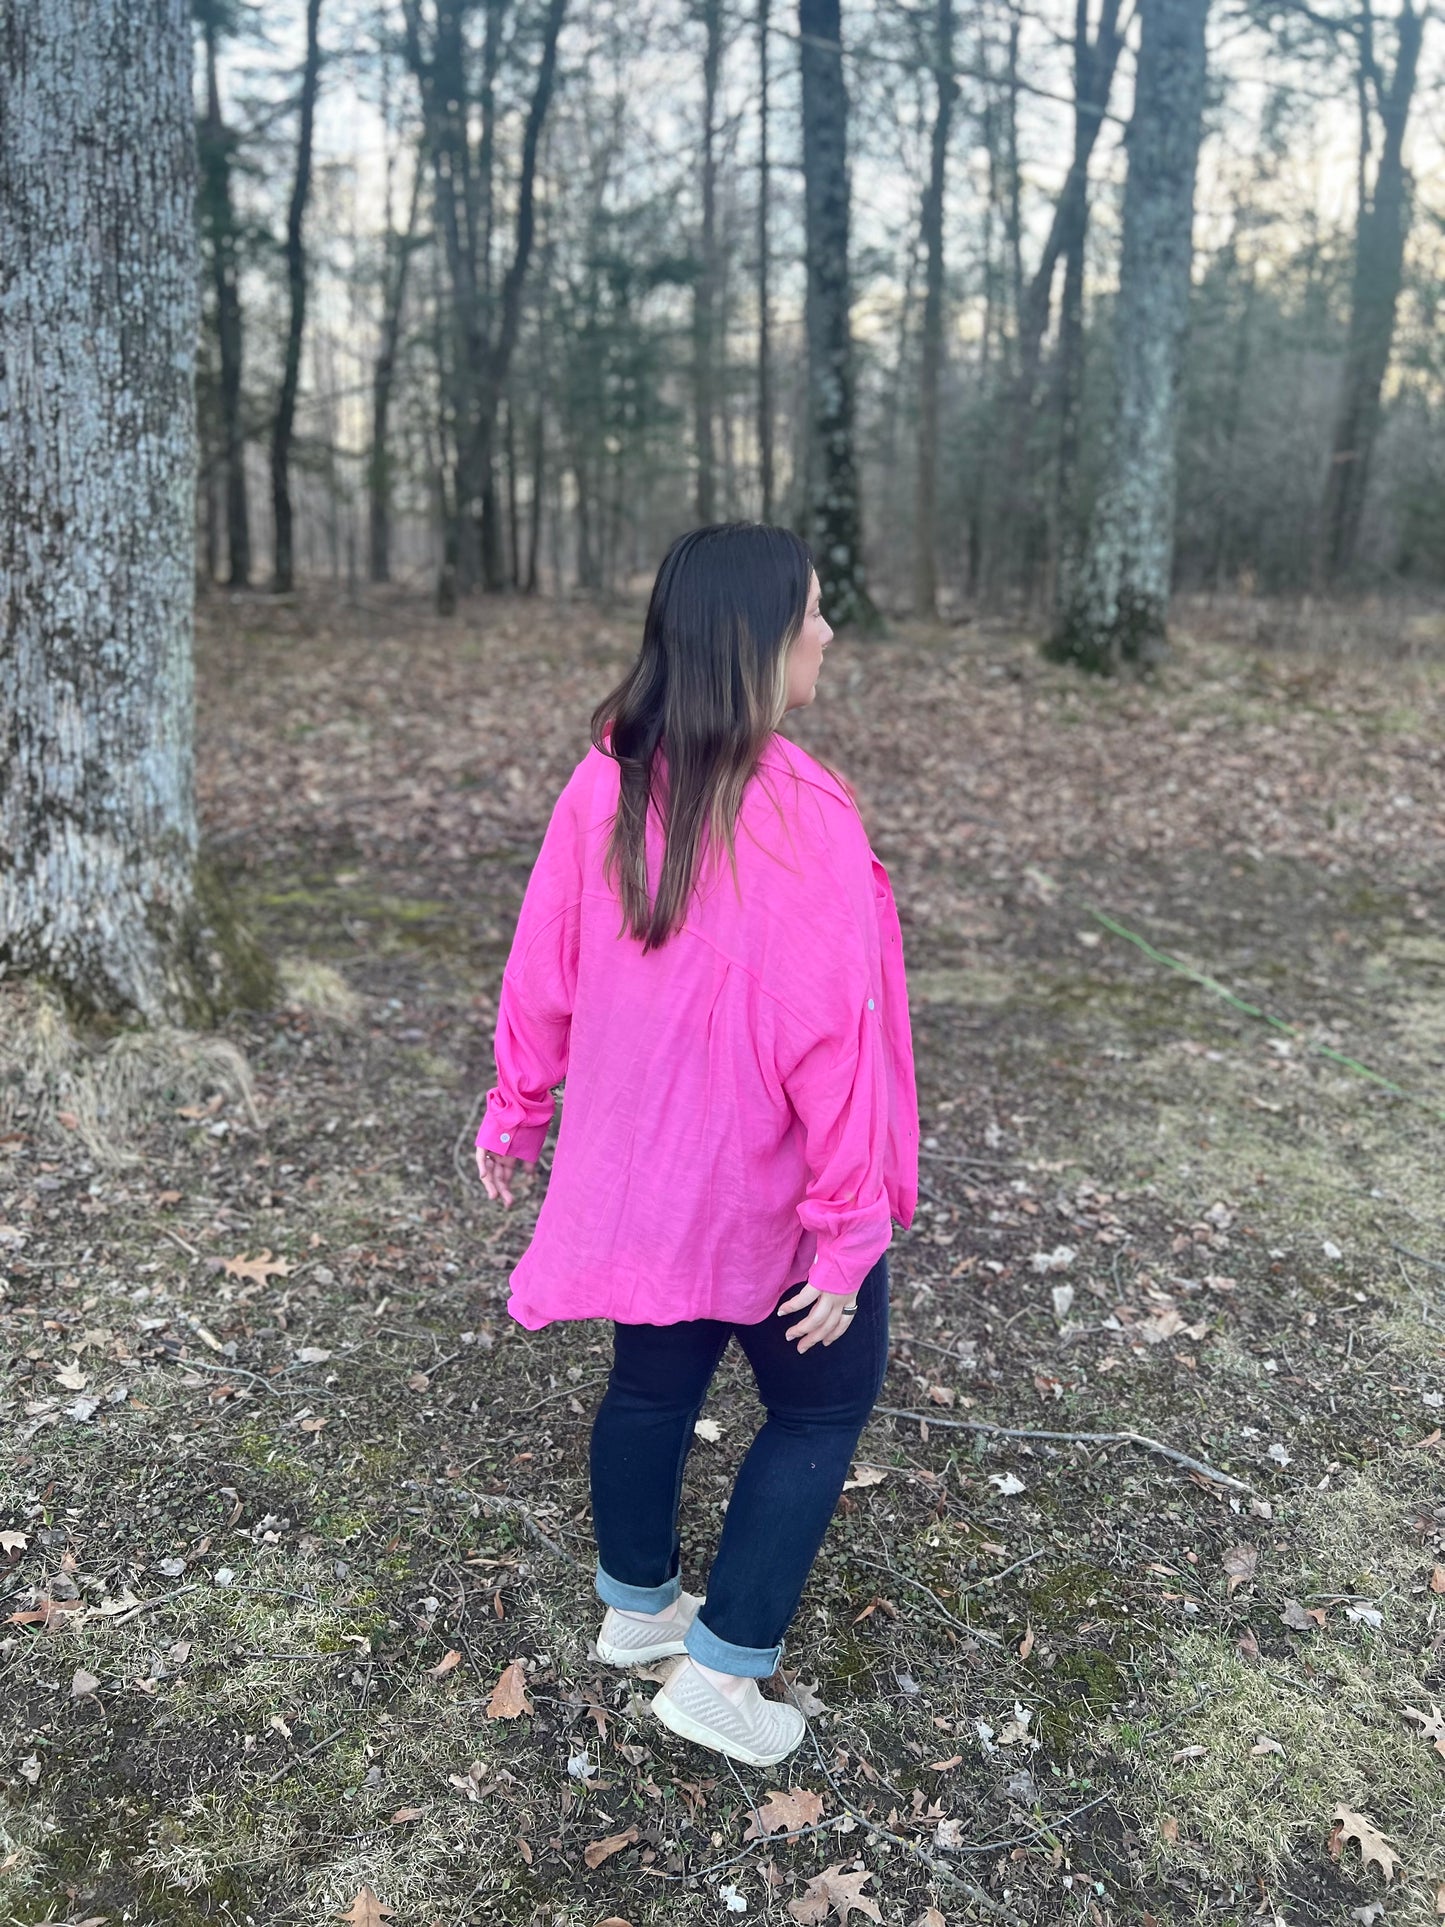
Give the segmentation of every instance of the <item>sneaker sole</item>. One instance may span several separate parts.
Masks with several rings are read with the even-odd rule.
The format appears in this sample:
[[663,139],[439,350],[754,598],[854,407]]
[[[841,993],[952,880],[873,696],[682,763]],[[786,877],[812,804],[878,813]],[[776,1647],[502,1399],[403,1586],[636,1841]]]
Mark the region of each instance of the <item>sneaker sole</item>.
[[665,1698],[664,1692],[659,1692],[650,1703],[650,1710],[659,1721],[676,1735],[690,1740],[711,1751],[721,1753],[739,1762],[757,1767],[764,1767],[776,1764],[794,1752],[806,1734],[806,1725],[796,1739],[779,1751],[762,1753],[727,1740],[713,1729],[703,1724]]
[[667,1657],[680,1656],[686,1651],[683,1639],[679,1637],[670,1641],[639,1649],[615,1647],[610,1643],[595,1642],[599,1658],[605,1663],[621,1667],[627,1667],[650,1664]]

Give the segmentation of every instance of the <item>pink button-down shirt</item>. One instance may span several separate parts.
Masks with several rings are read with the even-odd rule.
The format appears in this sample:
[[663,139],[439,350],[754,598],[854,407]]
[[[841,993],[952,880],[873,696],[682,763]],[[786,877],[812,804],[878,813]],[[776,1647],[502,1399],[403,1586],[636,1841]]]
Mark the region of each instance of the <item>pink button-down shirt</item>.
[[[799,746],[774,734],[746,791],[736,832],[737,889],[725,856],[705,862],[684,926],[652,953],[627,934],[602,866],[620,785],[616,761],[590,748],[559,797],[525,895],[503,980],[496,1037],[497,1084],[488,1092],[477,1147],[535,1162],[554,1112],[553,1086],[566,1087],[550,1180],[531,1244],[511,1275],[510,1314],[527,1328],[588,1316],[660,1324],[705,1317],[752,1323],[769,1316],[786,1287],[806,1280],[827,1293],[853,1293],[891,1241],[893,1219],[908,1227],[917,1202],[918,1115],[901,937],[891,886],[847,791]],[[664,844],[655,810],[647,820],[649,894],[655,897]]]

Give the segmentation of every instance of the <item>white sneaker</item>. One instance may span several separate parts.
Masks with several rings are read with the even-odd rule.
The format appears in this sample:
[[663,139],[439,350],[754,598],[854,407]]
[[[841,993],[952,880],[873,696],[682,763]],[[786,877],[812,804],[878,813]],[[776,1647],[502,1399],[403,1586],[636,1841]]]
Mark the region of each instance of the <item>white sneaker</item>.
[[807,1731],[807,1722],[798,1707],[764,1699],[752,1679],[737,1702],[721,1692],[685,1657],[650,1702],[651,1711],[669,1730],[706,1748],[753,1766],[771,1766],[795,1750]]
[[599,1657],[608,1664],[626,1667],[645,1664],[683,1653],[685,1636],[704,1598],[683,1591],[679,1596],[677,1616],[653,1627],[608,1607],[595,1643]]

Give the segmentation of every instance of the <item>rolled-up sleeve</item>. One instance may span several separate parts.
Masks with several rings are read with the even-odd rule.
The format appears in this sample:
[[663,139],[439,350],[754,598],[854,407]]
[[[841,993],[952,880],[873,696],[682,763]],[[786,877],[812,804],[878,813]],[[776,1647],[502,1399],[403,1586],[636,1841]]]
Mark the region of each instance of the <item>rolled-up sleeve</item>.
[[889,1116],[886,1051],[879,1001],[881,995],[862,930],[848,918],[835,924],[817,953],[826,963],[811,987],[815,998],[804,1018],[792,1006],[779,1017],[780,1039],[787,1039],[787,1061],[779,1065],[782,1086],[803,1132],[808,1185],[797,1211],[803,1227],[816,1233],[817,1253],[808,1281],[821,1291],[847,1295],[855,1291],[892,1240],[892,1223],[884,1176]]
[[496,1083],[487,1093],[476,1148],[533,1162],[539,1157],[556,1107],[552,1089],[566,1078],[579,949],[580,863],[576,825],[567,790],[556,805],[525,893],[502,982],[495,1040]]

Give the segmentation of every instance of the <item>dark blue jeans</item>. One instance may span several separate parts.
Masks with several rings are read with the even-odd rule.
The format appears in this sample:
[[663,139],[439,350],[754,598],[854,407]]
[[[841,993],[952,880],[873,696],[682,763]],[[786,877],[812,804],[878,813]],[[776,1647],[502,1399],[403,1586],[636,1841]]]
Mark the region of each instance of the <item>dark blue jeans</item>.
[[882,1385],[887,1363],[889,1274],[886,1252],[859,1286],[857,1317],[833,1345],[816,1344],[803,1354],[783,1334],[805,1314],[772,1315],[757,1325],[698,1319],[668,1325],[615,1324],[615,1360],[590,1438],[591,1495],[598,1559],[595,1590],[606,1605],[643,1612],[660,1611],[681,1591],[678,1516],[685,1464],[706,1392],[730,1338],[735,1335],[753,1371],[767,1417],[739,1468],[708,1582],[706,1603],[685,1639],[691,1656],[722,1671],[762,1678],[770,1676],[837,1502],[856,1446]]

